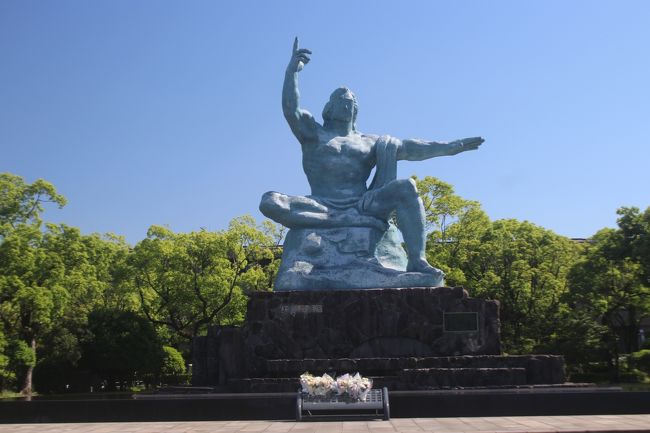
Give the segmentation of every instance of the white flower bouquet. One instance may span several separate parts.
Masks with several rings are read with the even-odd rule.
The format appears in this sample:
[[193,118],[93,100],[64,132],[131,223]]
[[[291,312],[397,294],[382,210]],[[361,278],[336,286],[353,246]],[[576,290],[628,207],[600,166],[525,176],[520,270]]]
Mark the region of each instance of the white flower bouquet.
[[334,379],[329,374],[323,374],[323,376],[314,376],[308,373],[304,373],[300,378],[300,383],[302,388],[302,392],[312,396],[325,396],[331,393],[335,393],[340,396],[346,394],[353,400],[362,401],[366,401],[368,394],[372,388],[372,380],[368,378],[364,378],[358,372],[355,375],[345,374]]
[[305,373],[299,377],[303,393],[306,393],[312,396],[324,396],[331,392],[335,389],[335,380],[327,374],[323,374],[323,376],[314,376],[308,373]]
[[347,374],[337,377],[336,381],[337,393],[340,395],[346,393],[354,400],[366,401],[367,396],[372,388],[372,383],[371,379],[362,377],[358,372],[353,376]]

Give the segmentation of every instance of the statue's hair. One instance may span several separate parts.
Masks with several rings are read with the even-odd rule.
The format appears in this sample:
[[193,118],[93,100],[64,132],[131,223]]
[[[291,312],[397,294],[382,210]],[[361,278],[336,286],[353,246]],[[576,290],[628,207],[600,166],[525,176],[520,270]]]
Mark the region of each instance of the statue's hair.
[[353,108],[352,127],[356,132],[356,119],[358,111],[358,105],[356,95],[346,87],[340,87],[335,89],[330,96],[329,101],[325,105],[322,112],[322,117],[325,123],[331,120],[331,113],[332,105],[335,99],[339,97],[343,94],[349,91],[352,95],[353,101]]

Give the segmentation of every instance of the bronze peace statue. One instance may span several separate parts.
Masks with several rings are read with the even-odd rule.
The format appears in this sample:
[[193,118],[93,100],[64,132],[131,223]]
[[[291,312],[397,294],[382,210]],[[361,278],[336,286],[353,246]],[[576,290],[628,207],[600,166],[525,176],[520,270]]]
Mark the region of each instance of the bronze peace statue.
[[[290,229],[285,239],[282,262],[275,284],[275,290],[342,290],[347,289],[439,286],[443,284],[444,273],[428,264],[425,255],[424,209],[413,179],[396,179],[397,160],[418,161],[477,149],[485,141],[478,136],[449,142],[439,142],[416,139],[402,139],[359,132],[356,128],[358,105],[355,95],[345,87],[335,89],[322,111],[323,123],[319,124],[309,112],[299,106],[298,74],[310,60],[311,51],[298,46],[296,37],[285,76],[282,97],[283,114],[302,149],[302,162],[311,190],[309,196],[291,196],[272,191],[264,194],[259,207],[263,214]],[[394,213],[403,238],[405,251],[396,228],[389,220]],[[373,167],[377,169],[371,183],[367,184]]]

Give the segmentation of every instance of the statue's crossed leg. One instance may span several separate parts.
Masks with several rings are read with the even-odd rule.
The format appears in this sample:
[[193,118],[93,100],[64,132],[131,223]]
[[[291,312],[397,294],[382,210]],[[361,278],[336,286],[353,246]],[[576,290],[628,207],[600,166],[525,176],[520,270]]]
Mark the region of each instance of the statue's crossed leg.
[[292,196],[272,191],[264,194],[259,207],[261,212],[267,217],[289,228],[329,228],[352,227],[374,227],[384,232],[389,226],[385,220],[374,216],[360,213],[355,206],[342,209],[329,207],[310,197],[298,196]]
[[275,192],[268,192],[263,195],[260,205],[261,212],[266,216],[290,228],[374,227],[384,232],[387,228],[387,221],[392,212],[396,212],[398,226],[404,238],[408,260],[407,272],[423,272],[439,275],[440,271],[427,263],[425,255],[424,209],[413,179],[400,179],[389,182],[382,187],[370,190],[360,198],[356,204],[344,209],[328,206],[315,198],[300,196],[291,196]]

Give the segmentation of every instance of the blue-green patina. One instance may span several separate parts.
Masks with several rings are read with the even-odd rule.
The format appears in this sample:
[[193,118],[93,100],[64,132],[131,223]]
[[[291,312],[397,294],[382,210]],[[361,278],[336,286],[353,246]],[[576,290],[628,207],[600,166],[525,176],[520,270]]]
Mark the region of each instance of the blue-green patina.
[[[310,196],[290,196],[276,192],[266,192],[259,206],[263,214],[289,228],[284,247],[282,265],[275,283],[275,290],[349,289],[395,287],[438,286],[443,284],[443,273],[427,263],[425,255],[424,209],[412,179],[396,179],[396,165],[398,160],[418,161],[477,149],[483,142],[482,138],[476,137],[448,142],[437,142],[414,139],[405,139],[361,133],[355,128],[358,107],[355,95],[345,87],[335,89],[323,110],[323,125],[319,124],[309,112],[299,107],[298,74],[310,60],[311,51],[299,48],[296,38],[283,85],[282,106],[286,120],[302,147],[303,167],[311,188]],[[396,228],[388,219],[395,214],[406,252],[402,247]],[[374,167],[377,171],[369,187],[367,182]]]

